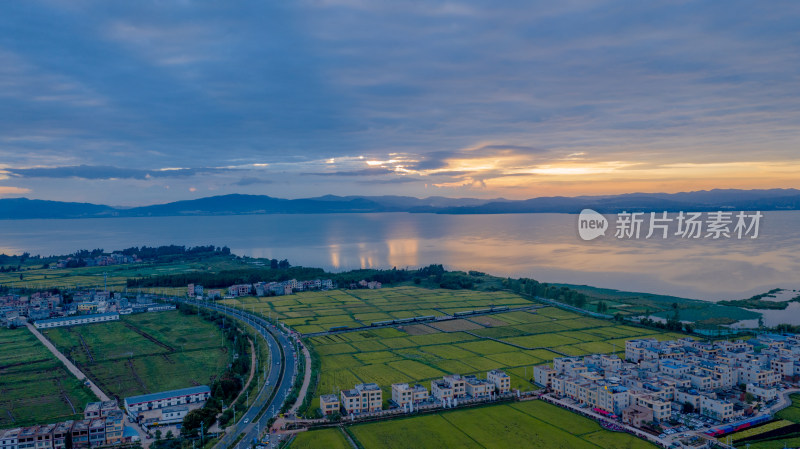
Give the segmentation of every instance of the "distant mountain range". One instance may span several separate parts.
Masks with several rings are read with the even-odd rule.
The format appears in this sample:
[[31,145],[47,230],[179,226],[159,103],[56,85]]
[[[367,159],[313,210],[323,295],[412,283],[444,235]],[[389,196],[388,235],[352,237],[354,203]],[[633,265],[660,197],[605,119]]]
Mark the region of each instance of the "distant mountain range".
[[189,216],[264,214],[301,214],[400,212],[454,214],[556,213],[578,213],[586,207],[602,213],[635,212],[741,210],[800,210],[800,189],[771,189],[767,190],[718,190],[687,192],[671,194],[659,193],[637,193],[617,195],[573,197],[543,197],[521,200],[430,197],[422,199],[402,196],[326,196],[303,199],[283,199],[260,195],[232,194],[132,208],[125,208],[83,203],[49,201],[23,198],[0,199],[0,219],[89,218],[117,217]]

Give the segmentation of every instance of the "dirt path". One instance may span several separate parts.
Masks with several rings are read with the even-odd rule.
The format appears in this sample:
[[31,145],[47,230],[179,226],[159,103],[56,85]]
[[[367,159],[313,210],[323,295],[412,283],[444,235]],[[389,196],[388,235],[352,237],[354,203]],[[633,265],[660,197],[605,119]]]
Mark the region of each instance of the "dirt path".
[[94,394],[102,401],[108,401],[111,399],[102,390],[91,381],[68,359],[45,337],[31,324],[27,322],[27,327],[32,334],[37,337],[52,354],[66,366],[70,373],[71,373],[81,381],[89,381],[89,386]]
[[250,344],[251,352],[251,367],[249,377],[244,387],[237,396],[232,403],[235,403],[247,390],[254,377],[256,369],[257,360],[256,359],[256,354],[254,344],[252,340],[248,338]]
[[304,400],[311,382],[311,376],[312,372],[311,365],[311,357],[309,352],[305,345],[302,345],[302,351],[305,358],[305,371],[303,383],[295,403],[290,409],[289,412],[291,414],[295,414],[302,404]]

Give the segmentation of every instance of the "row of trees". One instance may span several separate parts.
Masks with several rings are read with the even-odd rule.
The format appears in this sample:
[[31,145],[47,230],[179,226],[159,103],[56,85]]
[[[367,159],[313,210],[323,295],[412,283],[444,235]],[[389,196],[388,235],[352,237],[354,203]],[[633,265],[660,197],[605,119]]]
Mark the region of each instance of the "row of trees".
[[648,317],[639,320],[639,324],[648,327],[673,331],[683,331],[690,334],[694,332],[694,325],[691,323],[683,323],[674,317],[671,317],[664,322],[655,320]]
[[216,248],[214,245],[202,246],[188,247],[181,245],[164,245],[166,246],[152,247],[143,246],[141,247],[132,247],[124,249],[120,252],[125,255],[131,256],[136,255],[144,260],[157,259],[167,256],[197,256],[220,255],[231,255],[230,249],[226,246]]
[[163,287],[182,287],[192,283],[202,285],[207,288],[222,288],[237,284],[250,284],[258,282],[284,281],[291,279],[301,279],[330,278],[340,285],[346,286],[363,280],[380,282],[389,285],[414,280],[417,284],[423,281],[448,289],[471,289],[476,281],[476,276],[461,272],[448,272],[439,264],[430,265],[419,269],[356,270],[340,273],[327,273],[321,268],[293,267],[285,260],[271,259],[270,268],[247,268],[214,272],[198,272],[131,278],[127,280],[127,287],[132,288]]
[[250,284],[263,281],[268,282],[274,281],[278,282],[293,279],[311,279],[320,277],[325,274],[324,270],[318,268],[288,267],[289,268],[275,270],[266,268],[248,268],[215,272],[196,272],[166,275],[161,275],[138,278],[128,278],[127,283],[128,288],[149,287],[183,287],[191,283],[202,285],[207,288],[222,288],[237,284]]
[[517,293],[524,293],[531,296],[542,297],[559,301],[580,308],[584,308],[587,302],[586,295],[565,286],[558,286],[545,283],[541,283],[535,280],[527,278],[516,279],[508,278],[503,281],[503,286]]
[[[198,437],[201,427],[206,430],[216,421],[217,415],[221,413],[223,404],[230,406],[227,416],[230,420],[231,409],[244,406],[232,403],[243,387],[245,379],[249,373],[251,360],[247,355],[249,346],[246,334],[233,324],[231,319],[215,312],[204,309],[198,310],[186,304],[179,304],[178,309],[181,313],[189,315],[199,314],[203,319],[215,323],[222,331],[233,353],[238,355],[222,375],[215,380],[210,387],[212,395],[203,407],[189,412],[184,420],[180,435],[187,437]],[[169,449],[169,446],[157,448],[160,449]],[[162,443],[168,445],[173,443]]]

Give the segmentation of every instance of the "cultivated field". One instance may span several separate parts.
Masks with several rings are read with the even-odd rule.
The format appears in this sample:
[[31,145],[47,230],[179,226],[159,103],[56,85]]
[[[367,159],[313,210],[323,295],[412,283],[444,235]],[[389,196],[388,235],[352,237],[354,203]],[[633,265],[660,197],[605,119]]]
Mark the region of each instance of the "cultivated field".
[[69,357],[106,392],[121,399],[128,396],[205,384],[209,384],[217,374],[221,372],[229,361],[227,348],[223,343],[222,333],[218,328],[195,315],[187,316],[175,311],[122,316],[121,321],[63,328],[50,329],[43,332],[61,351]]
[[792,401],[792,404],[788,407],[776,413],[775,417],[778,418],[787,420],[796,423],[800,423],[800,394],[793,394],[789,397]]
[[[785,427],[786,423],[795,424],[800,423],[800,394],[791,394],[792,405],[776,413],[775,418],[780,419],[779,424],[773,423],[754,429],[759,434],[772,430]],[[795,432],[791,432],[784,437],[772,440],[751,442],[748,446],[752,449],[765,449],[789,447],[800,447],[800,436]],[[747,431],[732,433],[732,437],[738,439],[746,438],[753,435],[746,434]],[[767,426],[772,426],[772,429]]]
[[26,329],[0,329],[0,428],[4,428],[54,422],[61,420],[74,419],[81,416],[86,403],[97,400],[91,392],[77,379]]
[[340,430],[335,428],[330,428],[312,432],[303,432],[298,435],[290,447],[293,449],[351,449],[351,447]]
[[345,326],[351,327],[368,326],[373,322],[421,316],[453,314],[454,312],[486,308],[491,305],[513,307],[535,304],[515,294],[504,292],[483,292],[464,290],[433,290],[414,287],[396,287],[373,290],[335,290],[319,292],[309,292],[288,296],[259,298],[249,297],[222,301],[229,304],[241,306],[279,319],[297,331],[305,334],[326,331],[332,327]]
[[[168,262],[151,262],[105,266],[55,269],[47,269],[39,268],[16,272],[0,273],[0,284],[34,289],[57,288],[65,289],[82,288],[102,288],[104,284],[104,275],[109,290],[116,291],[121,291],[125,290],[127,279],[158,275],[181,274],[212,269],[216,271],[232,269],[253,268],[245,263],[232,260],[228,257],[211,257],[200,260]],[[185,287],[159,287],[150,289],[142,289],[142,291],[163,294],[184,296],[186,292]]]
[[[654,337],[662,340],[683,337],[683,335],[652,331],[586,317],[551,307],[529,311],[510,312],[443,323],[419,324],[404,327],[372,329],[311,338],[310,342],[321,359],[321,376],[311,410],[318,408],[318,395],[351,388],[360,382],[376,382],[384,389],[385,406],[389,404],[391,384],[399,382],[419,382],[430,388],[429,381],[449,373],[486,375],[487,370],[502,368],[512,377],[512,388],[528,391],[535,389],[531,381],[534,366],[564,355],[583,355],[594,353],[624,352],[624,341],[631,338]],[[366,322],[421,315],[441,315],[458,311],[485,308],[492,304],[516,306],[534,304],[519,296],[505,292],[488,292],[433,290],[411,287],[399,287],[376,290],[336,291],[298,294],[291,297],[249,298],[226,301],[268,315],[277,316],[297,330],[312,332],[336,325],[355,325]]]
[[[489,449],[514,449],[528,447],[536,447],[560,449],[648,449],[656,447],[628,434],[606,431],[593,421],[539,401],[530,401],[506,405],[497,405],[471,409],[451,411],[435,414],[352,426],[348,430],[357,442],[366,449],[438,449],[442,448]],[[317,439],[315,433],[329,430],[307,432],[292,444],[291,449],[321,449],[345,447],[327,443],[329,436]]]

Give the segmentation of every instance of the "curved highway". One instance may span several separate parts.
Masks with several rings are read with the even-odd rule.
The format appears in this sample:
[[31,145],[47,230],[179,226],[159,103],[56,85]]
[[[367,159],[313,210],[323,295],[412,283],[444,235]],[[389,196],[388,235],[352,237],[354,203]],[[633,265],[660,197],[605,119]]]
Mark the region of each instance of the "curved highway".
[[[268,381],[262,388],[252,405],[243,416],[237,416],[237,422],[231,426],[225,436],[217,443],[216,448],[229,448],[233,447],[244,448],[250,447],[254,439],[259,438],[260,434],[267,430],[267,422],[279,413],[291,390],[297,371],[297,356],[292,340],[277,327],[258,315],[252,314],[243,310],[220,304],[213,304],[182,300],[180,301],[213,310],[240,319],[253,327],[269,344],[270,355]],[[241,433],[246,434],[234,447],[233,443]],[[262,410],[266,410],[257,421],[256,418]]]

